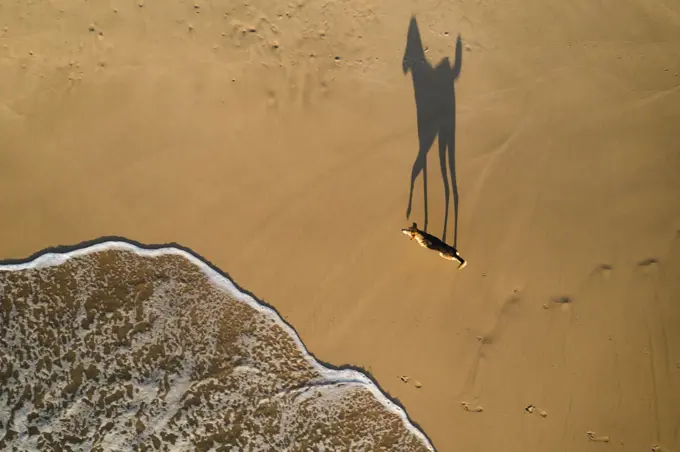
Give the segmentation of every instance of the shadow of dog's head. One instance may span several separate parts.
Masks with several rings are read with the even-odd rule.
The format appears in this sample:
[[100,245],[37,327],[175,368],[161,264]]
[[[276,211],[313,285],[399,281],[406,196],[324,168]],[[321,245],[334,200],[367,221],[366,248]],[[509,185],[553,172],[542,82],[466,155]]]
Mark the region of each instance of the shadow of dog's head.
[[407,37],[407,41],[402,63],[403,74],[405,74],[412,69],[418,64],[425,61],[425,54],[420,35],[417,22],[414,15],[410,20]]

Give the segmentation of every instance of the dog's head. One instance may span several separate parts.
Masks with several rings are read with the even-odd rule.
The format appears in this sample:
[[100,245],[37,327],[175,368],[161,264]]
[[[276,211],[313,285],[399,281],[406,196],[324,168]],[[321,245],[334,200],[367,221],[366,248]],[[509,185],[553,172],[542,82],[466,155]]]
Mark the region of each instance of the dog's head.
[[401,232],[406,235],[410,237],[410,239],[414,239],[415,237],[419,232],[417,228],[417,223],[416,225],[415,221],[411,227],[401,229]]

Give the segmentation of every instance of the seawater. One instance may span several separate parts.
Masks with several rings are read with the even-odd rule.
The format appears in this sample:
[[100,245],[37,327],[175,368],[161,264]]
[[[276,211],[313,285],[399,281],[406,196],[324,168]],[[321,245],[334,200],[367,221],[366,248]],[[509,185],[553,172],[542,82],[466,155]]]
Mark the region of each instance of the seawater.
[[194,255],[179,248],[146,249],[124,242],[106,242],[68,252],[45,254],[26,264],[0,266],[0,433],[0,449],[96,451],[127,450],[302,451],[434,451],[430,441],[409,420],[402,408],[391,401],[362,371],[324,368],[306,349],[294,330],[273,310],[237,288],[231,280]]

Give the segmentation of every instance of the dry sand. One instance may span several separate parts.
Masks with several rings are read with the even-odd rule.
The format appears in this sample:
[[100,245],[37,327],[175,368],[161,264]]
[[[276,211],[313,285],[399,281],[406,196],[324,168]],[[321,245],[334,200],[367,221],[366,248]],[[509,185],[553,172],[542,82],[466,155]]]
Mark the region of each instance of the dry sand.
[[[255,0],[237,4],[225,1],[64,1],[1,1],[0,5],[0,257],[21,258],[50,245],[74,243],[104,235],[119,235],[147,243],[178,242],[207,257],[250,291],[274,305],[297,330],[310,350],[325,361],[363,366],[395,397],[442,451],[559,451],[680,449],[680,154],[676,129],[680,119],[680,6],[671,0],[472,2],[349,0],[340,2]],[[401,70],[411,15],[416,15],[428,63],[435,66],[445,57],[455,60],[457,34],[462,35],[462,68],[455,85],[455,175],[459,197],[457,247],[470,264],[463,271],[412,243],[398,232],[405,225],[411,170],[420,146],[412,75]],[[440,234],[446,215],[436,141],[428,158],[429,233]],[[424,222],[422,173],[415,183],[411,221]],[[451,240],[455,214],[450,210],[447,234]]]

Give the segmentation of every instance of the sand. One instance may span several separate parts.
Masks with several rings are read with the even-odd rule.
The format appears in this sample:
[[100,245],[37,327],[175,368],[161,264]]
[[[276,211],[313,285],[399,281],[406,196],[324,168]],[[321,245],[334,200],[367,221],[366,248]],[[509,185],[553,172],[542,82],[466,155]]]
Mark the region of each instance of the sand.
[[[375,0],[273,2],[65,1],[1,3],[0,11],[0,257],[21,259],[45,247],[115,234],[146,243],[177,242],[210,259],[240,285],[276,307],[317,357],[335,364],[348,363],[366,368],[389,393],[398,398],[440,451],[611,449],[680,451],[680,238],[680,157],[675,130],[680,118],[680,7],[671,1],[587,2],[390,2]],[[450,206],[446,241],[452,242],[457,220],[456,247],[469,263],[464,270],[407,240],[398,229],[424,221],[423,173],[415,179],[411,217],[406,218],[412,171],[422,143],[433,130],[446,137],[455,118],[455,183],[458,193],[458,219]],[[413,73],[402,71],[411,16],[416,18],[426,60],[434,70],[445,56],[454,72],[457,36],[461,35],[462,61],[453,104],[420,103],[419,112],[437,111],[439,120],[418,119]],[[428,233],[442,234],[446,209],[437,139],[427,157]],[[426,100],[449,88],[434,81]]]

